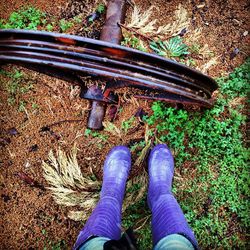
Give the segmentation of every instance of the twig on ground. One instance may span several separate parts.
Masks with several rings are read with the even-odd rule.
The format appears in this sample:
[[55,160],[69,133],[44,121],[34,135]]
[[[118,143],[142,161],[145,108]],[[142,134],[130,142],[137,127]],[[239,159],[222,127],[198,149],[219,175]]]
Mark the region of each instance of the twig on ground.
[[22,172],[19,172],[15,175],[18,177],[22,180],[27,184],[31,186],[32,187],[38,188],[44,191],[46,190],[44,186],[40,183],[39,183],[25,173],[21,171]]
[[140,36],[147,40],[154,41],[152,38],[144,34],[143,34],[136,30],[136,29],[125,26],[124,24],[118,23],[118,25],[127,30],[133,33],[135,33]]
[[60,121],[47,125],[44,126],[40,129],[43,130],[46,128],[48,129],[54,126],[61,125],[61,124],[69,122],[70,123],[77,122],[81,122],[85,120],[82,119],[78,119],[74,120],[64,120]]
[[146,215],[148,216],[144,217],[137,222],[136,225],[139,225],[140,223],[140,226],[134,229],[135,232],[140,231],[138,230],[142,230],[140,229],[144,227],[148,220],[149,218],[150,220],[151,215]]

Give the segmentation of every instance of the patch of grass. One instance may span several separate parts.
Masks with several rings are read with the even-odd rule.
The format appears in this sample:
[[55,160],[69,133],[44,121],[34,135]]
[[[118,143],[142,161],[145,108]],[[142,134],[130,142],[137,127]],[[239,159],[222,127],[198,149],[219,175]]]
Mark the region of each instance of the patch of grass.
[[34,7],[25,7],[27,8],[22,8],[19,10],[11,14],[8,20],[1,19],[0,22],[0,28],[3,29],[22,29],[35,30],[40,26],[44,25],[46,22],[46,14],[38,9]]
[[[208,44],[202,45],[196,43],[192,43],[192,44],[189,48],[189,49],[192,55],[193,54],[194,54],[200,57],[201,58],[207,58],[207,59],[215,56],[213,52],[209,49]],[[195,34],[194,35],[195,37]]]
[[218,98],[213,108],[202,112],[189,112],[172,108],[161,102],[156,102],[152,105],[153,115],[146,119],[149,125],[157,128],[159,140],[170,146],[175,156],[177,177],[174,183],[174,191],[189,222],[195,233],[201,248],[224,249],[231,249],[233,245],[235,248],[244,249],[247,243],[244,239],[247,229],[250,225],[249,216],[250,211],[249,206],[249,185],[248,160],[249,152],[244,142],[242,131],[245,125],[246,117],[243,113],[244,104],[239,104],[233,106],[229,104],[235,99],[240,97],[246,98],[250,88],[249,80],[250,80],[249,74],[250,60],[248,59],[246,63],[237,69],[227,77],[217,79],[220,86]]
[[74,22],[78,24],[82,23],[83,20],[82,19],[79,14],[77,17],[76,15],[73,19]]
[[108,121],[107,122],[103,122],[104,130],[110,134],[121,139],[121,141],[124,141],[124,139],[129,132],[129,130],[136,126],[137,122],[136,118],[133,116],[127,120],[123,120],[119,126],[117,126],[113,123]]
[[141,150],[142,149],[146,146],[146,144],[145,140],[143,140],[134,144],[130,147],[131,152],[133,152],[139,149]]
[[183,42],[182,38],[178,36],[172,38],[168,41],[163,41],[159,40],[156,42],[151,42],[150,44],[150,48],[159,55],[161,56],[170,57],[182,57],[189,54],[189,47],[185,44]]
[[18,111],[21,112],[25,112],[26,108],[27,102],[23,100],[20,100],[18,104]]
[[148,224],[146,224],[143,228],[138,231],[139,236],[138,240],[139,250],[151,249],[153,248],[152,241],[152,237],[151,226]]
[[44,245],[43,250],[49,250],[47,249],[56,250],[62,250],[67,249],[66,245],[65,240],[61,240],[57,242],[55,242],[51,241],[48,235],[48,232],[44,229],[41,230],[42,233],[45,237]]
[[22,72],[18,70],[14,70],[13,72],[7,72],[6,74],[10,79],[8,82],[7,86],[7,90],[9,94],[8,102],[11,104],[14,104],[17,96],[24,94],[30,91],[33,87],[32,83],[28,81],[24,81],[24,76]]
[[196,44],[192,44],[190,47],[190,50],[192,53],[199,54],[202,47],[200,44],[194,43]]
[[196,61],[195,60],[191,58],[187,58],[186,60],[181,60],[180,62],[185,64],[186,66],[191,67],[195,67],[196,65]]
[[121,126],[117,126],[113,123],[109,122],[103,122],[104,129],[111,134],[120,138],[121,139],[128,133],[129,129],[133,128],[135,126],[136,122],[136,118],[133,116],[127,120],[123,120],[120,125]]
[[38,109],[39,109],[39,105],[36,103],[32,103],[32,109],[35,109],[33,110]]
[[[123,216],[122,224],[125,230],[131,227],[136,231],[136,233],[138,240],[138,246],[140,250],[148,249],[152,249],[152,241],[151,236],[152,234],[150,224],[144,222],[146,217],[146,222],[150,221],[149,219],[150,212],[147,206],[146,195],[145,197],[133,205],[130,205],[126,211],[126,215]],[[140,187],[136,185],[131,187],[134,190],[127,190],[132,192],[140,188]],[[138,226],[140,228],[137,230]]]

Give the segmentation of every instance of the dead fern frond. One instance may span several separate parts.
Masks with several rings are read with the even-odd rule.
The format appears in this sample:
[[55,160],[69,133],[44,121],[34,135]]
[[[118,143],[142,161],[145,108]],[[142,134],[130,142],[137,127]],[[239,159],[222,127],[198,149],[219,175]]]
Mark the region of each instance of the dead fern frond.
[[149,20],[152,14],[152,9],[153,11],[154,6],[152,6],[147,10],[146,11],[142,10],[138,7],[135,4],[134,7],[131,17],[130,23],[126,25],[128,26],[126,27],[140,29],[145,27],[149,22],[151,27],[152,26],[152,22],[155,23],[156,21],[157,20],[149,21]]
[[173,23],[165,25],[158,27],[157,31],[155,33],[156,35],[163,36],[167,35],[170,36],[174,36],[178,35],[181,30],[188,27],[190,23],[190,19],[188,16],[188,11],[180,4],[179,4],[177,9],[175,12],[175,20]]
[[69,211],[67,215],[69,219],[76,221],[86,221],[88,219],[89,215],[89,214],[84,211]]
[[139,167],[140,166],[141,166],[143,162],[144,162],[146,157],[147,157],[149,150],[151,146],[151,140],[149,140],[146,144],[146,145],[142,150],[139,157],[137,159],[134,165]]
[[44,177],[49,185],[48,189],[52,191],[52,194],[57,204],[68,206],[81,206],[86,210],[90,210],[96,202],[99,196],[99,191],[101,186],[100,182],[91,180],[89,177],[83,175],[79,166],[76,158],[77,152],[76,146],[74,146],[69,156],[66,155],[66,153],[59,149],[57,152],[56,157],[51,150],[48,158],[48,162],[43,162]]
[[154,6],[152,6],[147,10],[145,11],[134,5],[134,7],[130,21],[125,27],[132,29],[136,29],[138,33],[152,37],[157,37],[164,38],[177,35],[183,28],[187,28],[189,25],[190,21],[187,10],[180,4],[179,4],[178,8],[175,12],[175,20],[173,23],[169,23],[165,25],[159,26],[157,28],[157,25],[158,19],[150,20],[150,16],[151,17],[153,12]]
[[208,44],[206,44],[199,50],[199,54],[204,58],[208,58],[212,56],[213,56],[213,52],[209,49]]
[[[98,201],[101,187],[101,182],[91,180],[90,177],[83,175],[77,161],[77,149],[75,145],[68,156],[63,150],[59,149],[55,156],[51,150],[47,162],[43,162],[44,177],[49,185],[47,188],[52,192],[53,198],[57,204],[73,208],[68,214],[68,218],[78,221],[86,221]],[[147,174],[143,172],[128,182],[128,188],[135,184],[140,186],[140,190],[133,190],[127,194],[124,203],[124,209],[141,199],[145,193],[147,186]],[[74,207],[80,207],[84,209],[80,211],[74,209]],[[90,174],[92,173],[91,168],[89,169]]]
[[188,34],[185,40],[186,44],[190,46],[192,49],[192,47],[197,49],[196,50],[195,52],[200,58],[201,59],[209,59],[212,55],[213,57],[213,53],[210,49],[208,45],[209,44],[199,45],[201,44],[199,40],[201,38],[202,34],[202,28],[198,28]]
[[202,28],[198,28],[192,31],[193,32],[188,33],[185,39],[185,42],[189,45],[198,44],[199,42],[200,37],[201,39],[202,33]]
[[135,106],[140,107],[140,105],[138,101],[138,99],[131,95],[129,95],[125,92],[120,96],[121,102],[128,103],[129,103]]
[[131,18],[130,22],[126,25],[127,28],[132,29],[136,29],[140,34],[145,35],[150,34],[150,35],[154,34],[154,33],[156,29],[155,24],[156,26],[157,19],[151,20],[150,19],[151,15],[152,16],[153,9],[156,7],[152,6],[147,10],[142,10],[138,7],[135,4],[134,7]]
[[90,189],[98,189],[100,184],[96,181],[94,181],[87,177],[82,175],[82,173],[77,161],[77,149],[76,146],[74,146],[68,157],[65,152],[60,149],[57,152],[56,157],[51,150],[49,154],[49,159],[50,164],[43,162],[43,168],[45,172],[44,178],[55,188],[68,187],[72,189],[81,189],[85,190],[87,186],[89,190]]

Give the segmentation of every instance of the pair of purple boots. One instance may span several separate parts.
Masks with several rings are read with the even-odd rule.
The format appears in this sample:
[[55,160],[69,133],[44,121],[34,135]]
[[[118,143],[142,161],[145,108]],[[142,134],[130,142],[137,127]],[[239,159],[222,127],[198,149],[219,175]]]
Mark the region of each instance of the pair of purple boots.
[[[154,147],[151,152],[149,157],[148,164],[149,183],[148,192],[148,204],[152,212],[152,227],[153,245],[155,246],[160,240],[169,235],[176,234],[182,235],[192,243],[195,250],[198,246],[193,232],[190,228],[178,203],[171,192],[172,182],[174,171],[174,161],[170,149],[165,145],[161,144]],[[121,237],[121,218],[122,204],[127,180],[131,166],[131,154],[128,148],[124,146],[115,146],[109,153],[105,161],[103,173],[103,183],[101,191],[100,200],[79,235],[75,244],[74,249],[79,249],[90,237],[97,236],[105,237],[114,240],[119,240]]]

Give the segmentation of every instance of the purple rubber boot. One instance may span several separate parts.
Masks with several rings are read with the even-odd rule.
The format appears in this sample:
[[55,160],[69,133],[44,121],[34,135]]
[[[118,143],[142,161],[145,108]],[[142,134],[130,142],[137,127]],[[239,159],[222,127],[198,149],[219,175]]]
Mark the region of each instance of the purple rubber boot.
[[163,238],[168,235],[175,234],[179,234],[185,236],[193,245],[195,249],[198,249],[198,245],[193,232],[189,226],[179,205],[177,201],[171,192],[172,182],[174,171],[174,161],[171,152],[167,146],[163,144],[161,144],[154,147],[151,152],[149,157],[148,166],[149,177],[148,200],[148,204],[152,212],[152,230],[153,242],[154,246]]
[[92,236],[97,236],[106,237],[113,240],[118,240],[121,236],[121,216],[122,206],[127,178],[131,167],[131,156],[130,152],[128,148],[124,146],[116,146],[111,150],[106,158],[104,165],[103,176],[103,182],[99,201],[85,225],[78,236],[77,240],[75,244],[74,249],[78,249],[86,240]]

